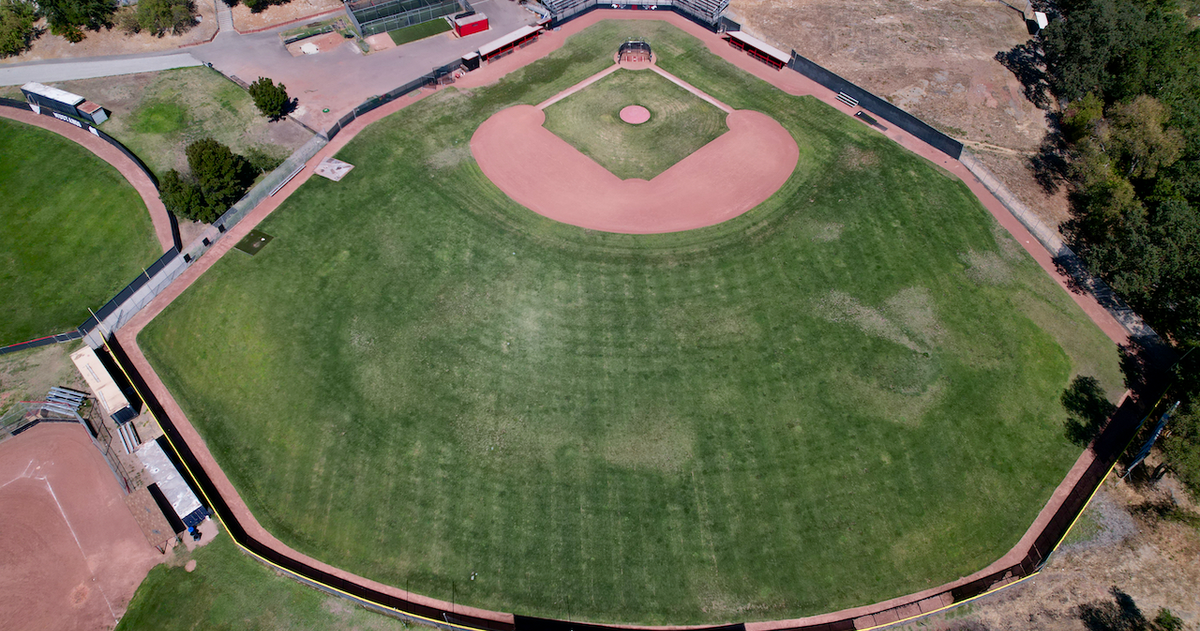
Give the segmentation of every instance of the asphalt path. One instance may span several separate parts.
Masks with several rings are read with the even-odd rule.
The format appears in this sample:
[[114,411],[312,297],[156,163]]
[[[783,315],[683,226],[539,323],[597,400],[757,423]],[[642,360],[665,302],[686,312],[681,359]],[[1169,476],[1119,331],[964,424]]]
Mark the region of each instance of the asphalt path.
[[202,65],[203,62],[191,54],[169,51],[165,54],[158,54],[103,57],[32,62],[18,65],[7,65],[0,68],[0,86],[19,85],[34,81],[44,83],[157,71]]
[[521,27],[535,22],[537,16],[510,0],[485,0],[471,3],[475,10],[489,16],[490,30],[462,38],[445,33],[419,41],[364,55],[352,40],[318,54],[293,57],[283,45],[279,33],[296,25],[288,25],[257,33],[243,35],[223,27],[212,42],[188,48],[186,53],[174,51],[137,55],[46,61],[0,67],[0,85],[20,85],[30,81],[48,83],[106,76],[156,71],[207,64],[227,75],[249,83],[260,77],[267,77],[284,84],[297,102],[292,116],[315,131],[322,131],[370,97],[383,94]]

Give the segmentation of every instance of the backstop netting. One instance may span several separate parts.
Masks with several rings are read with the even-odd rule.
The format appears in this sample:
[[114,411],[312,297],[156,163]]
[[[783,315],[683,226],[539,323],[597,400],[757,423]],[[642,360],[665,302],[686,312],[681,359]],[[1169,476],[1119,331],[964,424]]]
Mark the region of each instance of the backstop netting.
[[467,10],[466,5],[458,0],[354,0],[346,4],[349,14],[363,37],[369,36],[414,25]]
[[619,46],[618,53],[619,62],[647,62],[652,60],[652,51],[649,43],[643,40],[630,38]]

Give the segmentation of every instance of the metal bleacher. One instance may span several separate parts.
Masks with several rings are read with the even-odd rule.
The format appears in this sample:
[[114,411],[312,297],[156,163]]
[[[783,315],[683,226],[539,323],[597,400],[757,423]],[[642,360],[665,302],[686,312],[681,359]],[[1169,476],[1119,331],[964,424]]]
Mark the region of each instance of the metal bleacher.
[[609,2],[594,0],[542,0],[543,4],[547,7],[556,21],[563,21],[593,8],[640,8],[655,7],[659,9],[673,8],[709,24],[716,24],[720,16],[728,6],[730,0],[626,0],[622,2]]

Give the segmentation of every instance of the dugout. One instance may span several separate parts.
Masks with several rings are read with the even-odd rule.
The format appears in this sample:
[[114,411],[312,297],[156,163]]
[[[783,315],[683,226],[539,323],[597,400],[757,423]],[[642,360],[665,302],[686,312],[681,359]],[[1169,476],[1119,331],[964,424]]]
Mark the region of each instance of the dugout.
[[93,349],[86,346],[70,355],[71,359],[108,416],[119,426],[137,417],[138,413],[131,407],[122,390]]
[[195,527],[209,516],[207,511],[167,454],[161,443],[165,443],[165,439],[161,437],[156,440],[149,441],[137,449],[136,454],[152,477],[158,492],[150,490],[177,534],[190,527]]
[[790,54],[784,52],[760,40],[740,31],[730,31],[725,34],[726,40],[735,48],[745,51],[749,55],[777,69],[781,69],[788,64],[791,58]]
[[480,48],[478,52],[480,57],[484,61],[490,61],[527,44],[536,41],[541,33],[542,27],[537,24],[520,28]]
[[471,10],[465,1],[455,0],[353,0],[346,3],[347,13],[361,36],[365,37],[414,25]]
[[83,97],[72,93],[35,82],[31,82],[22,86],[21,90],[30,105],[37,111],[42,107],[88,121],[96,125],[103,123],[109,117],[103,107],[87,100]]

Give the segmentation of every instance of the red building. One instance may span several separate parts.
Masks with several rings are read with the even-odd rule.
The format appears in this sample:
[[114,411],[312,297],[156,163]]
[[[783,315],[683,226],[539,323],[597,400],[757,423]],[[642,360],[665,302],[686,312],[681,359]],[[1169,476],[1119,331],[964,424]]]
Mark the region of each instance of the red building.
[[454,28],[456,34],[461,37],[488,30],[489,26],[489,22],[487,16],[481,13],[474,13],[474,14],[462,17],[458,17],[453,20]]

